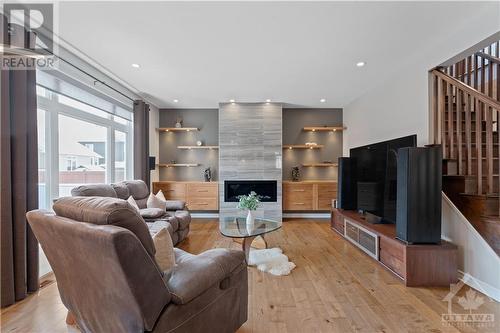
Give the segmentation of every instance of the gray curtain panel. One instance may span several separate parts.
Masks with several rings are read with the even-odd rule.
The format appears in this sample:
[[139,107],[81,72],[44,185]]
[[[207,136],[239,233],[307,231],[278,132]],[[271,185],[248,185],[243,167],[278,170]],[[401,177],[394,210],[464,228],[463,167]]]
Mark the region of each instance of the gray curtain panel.
[[136,100],[134,103],[133,114],[134,112],[134,178],[142,180],[150,187],[149,155],[149,105],[141,100]]
[[[0,194],[1,234],[1,306],[5,307],[26,297],[27,293],[38,290],[38,243],[31,230],[26,220],[26,212],[38,208],[38,157],[37,132],[36,77],[36,72],[32,70],[6,70],[2,68],[0,72],[1,88],[1,159],[0,178],[1,190]],[[34,39],[32,34],[27,33],[23,27],[16,25],[11,25],[9,34],[6,24],[6,20],[0,15],[2,22],[2,42],[8,41],[11,45],[29,47],[33,43]]]

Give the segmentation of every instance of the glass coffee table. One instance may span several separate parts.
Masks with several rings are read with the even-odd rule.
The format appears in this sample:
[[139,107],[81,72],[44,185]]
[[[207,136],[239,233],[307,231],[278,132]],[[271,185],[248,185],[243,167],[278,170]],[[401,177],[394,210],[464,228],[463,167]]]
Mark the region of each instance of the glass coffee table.
[[280,229],[282,225],[282,222],[273,220],[256,218],[253,224],[247,226],[246,217],[226,217],[221,219],[219,229],[222,235],[235,239],[242,239],[242,248],[245,253],[246,259],[248,261],[251,244],[256,237],[260,236],[263,240],[266,248],[267,248],[267,243],[264,237],[264,234]]

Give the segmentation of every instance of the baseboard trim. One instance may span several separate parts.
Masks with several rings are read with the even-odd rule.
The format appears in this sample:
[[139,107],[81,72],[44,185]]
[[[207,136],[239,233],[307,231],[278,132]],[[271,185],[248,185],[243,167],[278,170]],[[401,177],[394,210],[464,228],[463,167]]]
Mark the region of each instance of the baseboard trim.
[[191,213],[191,217],[194,218],[206,219],[219,218],[219,214],[217,213]]
[[467,285],[479,291],[494,300],[500,303],[500,290],[466,273],[458,269],[458,276],[461,281]]
[[283,218],[301,218],[320,219],[330,219],[331,216],[330,213],[283,213]]

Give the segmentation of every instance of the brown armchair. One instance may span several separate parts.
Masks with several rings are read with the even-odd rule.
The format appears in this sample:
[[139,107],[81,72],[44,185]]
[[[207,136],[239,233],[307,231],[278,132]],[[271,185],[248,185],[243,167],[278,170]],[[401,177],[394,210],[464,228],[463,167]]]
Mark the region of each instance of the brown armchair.
[[122,199],[90,197],[69,197],[58,200],[53,206],[57,215],[39,210],[28,212],[27,218],[53,269],[62,301],[74,317],[78,325],[83,332],[207,332],[235,332],[247,319],[247,301],[248,293],[247,270],[244,253],[240,251],[213,248],[196,256],[175,248],[176,266],[168,272],[161,272],[154,258],[155,249],[147,227],[139,214]]

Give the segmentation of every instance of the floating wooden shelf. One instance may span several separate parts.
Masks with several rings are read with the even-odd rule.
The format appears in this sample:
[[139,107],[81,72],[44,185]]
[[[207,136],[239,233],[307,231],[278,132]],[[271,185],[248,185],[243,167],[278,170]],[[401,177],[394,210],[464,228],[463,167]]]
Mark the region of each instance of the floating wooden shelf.
[[176,148],[181,149],[217,149],[220,147],[218,146],[210,146],[206,145],[208,146],[179,146]]
[[174,164],[158,164],[159,167],[195,167],[200,165],[201,164],[189,163],[176,163]]
[[158,131],[163,132],[180,132],[199,131],[199,128],[189,127],[175,128],[177,127],[166,127],[162,128],[157,128]]
[[283,145],[283,149],[319,149],[324,147],[325,146],[320,144],[314,145],[307,145],[303,144],[305,145]]
[[310,163],[306,164],[302,164],[303,167],[336,167],[339,165],[336,163]]
[[347,128],[343,126],[308,126],[310,127],[305,127],[304,126],[303,131],[313,131],[311,132],[320,131],[333,131],[333,132],[346,130]]

